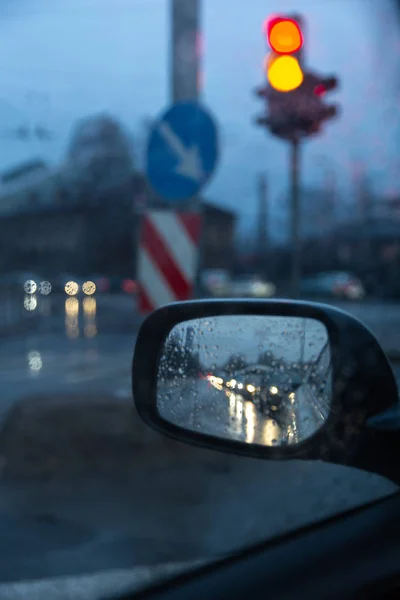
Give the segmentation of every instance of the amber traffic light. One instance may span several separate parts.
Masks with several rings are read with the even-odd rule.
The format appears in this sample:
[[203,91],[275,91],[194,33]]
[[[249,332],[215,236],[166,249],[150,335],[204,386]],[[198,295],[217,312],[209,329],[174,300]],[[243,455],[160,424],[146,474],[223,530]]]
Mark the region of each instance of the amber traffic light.
[[300,25],[295,19],[287,17],[273,17],[265,22],[264,29],[271,52],[265,57],[265,70],[267,78],[271,86],[276,90],[282,92],[288,92],[296,89],[303,83],[304,75],[297,55],[303,46],[303,35]]

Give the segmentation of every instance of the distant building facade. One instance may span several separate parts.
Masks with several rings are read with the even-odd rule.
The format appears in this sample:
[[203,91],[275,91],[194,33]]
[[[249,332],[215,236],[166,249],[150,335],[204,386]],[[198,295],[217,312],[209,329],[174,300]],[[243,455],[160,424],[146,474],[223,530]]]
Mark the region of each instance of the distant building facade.
[[[82,163],[67,162],[54,171],[40,164],[23,166],[5,175],[3,184],[0,188],[0,271],[41,269],[45,266],[52,271],[64,271],[85,275],[91,273],[117,274],[123,276],[136,275],[137,254],[141,216],[145,210],[161,206],[159,200],[154,197],[143,173],[133,171],[129,176],[112,178],[109,187],[93,191],[93,187]],[[202,268],[220,268],[231,270],[235,260],[235,232],[236,218],[234,213],[202,200],[204,220],[202,245],[200,249],[200,263]]]
[[236,261],[236,230],[237,216],[231,211],[222,208],[204,200],[203,205],[203,233],[200,263],[203,269],[224,269],[231,271],[234,269]]

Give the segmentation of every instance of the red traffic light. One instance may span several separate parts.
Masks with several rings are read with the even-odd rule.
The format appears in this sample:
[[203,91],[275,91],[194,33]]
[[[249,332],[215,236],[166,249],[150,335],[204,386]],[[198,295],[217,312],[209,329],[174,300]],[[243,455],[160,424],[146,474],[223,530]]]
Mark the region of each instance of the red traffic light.
[[336,77],[329,77],[331,78],[322,79],[315,85],[314,90],[314,95],[319,96],[319,97],[324,95],[327,91],[331,91],[335,89],[338,85],[338,81]]
[[293,54],[299,51],[303,44],[303,35],[300,26],[293,18],[281,17],[274,17],[274,18],[267,20],[264,25],[264,31],[267,37],[267,41],[271,48],[276,54],[285,55]]
[[319,96],[319,97],[324,95],[326,92],[327,91],[324,85],[322,84],[317,84],[314,89],[314,95]]

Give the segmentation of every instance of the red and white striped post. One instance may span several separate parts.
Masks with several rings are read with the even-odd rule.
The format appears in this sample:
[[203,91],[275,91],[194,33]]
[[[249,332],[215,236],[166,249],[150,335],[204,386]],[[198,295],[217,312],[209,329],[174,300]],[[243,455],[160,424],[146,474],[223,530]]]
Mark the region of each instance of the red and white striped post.
[[138,307],[140,313],[145,314],[171,302],[188,300],[192,297],[197,273],[202,222],[202,218],[200,212],[179,212],[168,210],[153,210],[143,216],[139,246],[138,269],[139,296]]

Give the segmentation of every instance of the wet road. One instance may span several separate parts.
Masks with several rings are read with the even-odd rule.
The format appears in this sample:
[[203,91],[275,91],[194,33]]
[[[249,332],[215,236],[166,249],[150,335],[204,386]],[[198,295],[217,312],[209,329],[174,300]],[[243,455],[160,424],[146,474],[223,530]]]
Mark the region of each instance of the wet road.
[[[320,463],[259,461],[214,453],[162,440],[155,433],[148,448],[143,448],[132,459],[132,468],[122,477],[59,483],[28,481],[14,485],[0,483],[0,581],[36,578],[96,571],[170,561],[211,557],[278,534],[390,493],[395,487],[377,476]],[[71,299],[55,297],[30,311],[23,305],[27,329],[3,334],[0,350],[0,416],[4,419],[8,410],[21,399],[52,392],[84,397],[86,391],[112,394],[130,403],[130,366],[138,321],[129,298],[106,297]],[[252,409],[240,399],[224,397],[224,409],[233,427],[250,441],[257,429]],[[207,394],[211,414],[218,389]]]
[[213,382],[184,378],[170,382],[164,382],[159,387],[159,409],[162,416],[168,421],[191,430],[217,436],[223,439],[228,439],[271,447],[280,445],[295,444],[313,435],[323,424],[328,415],[328,411],[322,412],[317,400],[306,385],[300,387],[292,397],[284,402],[285,409],[274,418],[261,412],[253,402],[245,399],[241,393],[225,389],[219,382],[220,378],[210,378]]
[[[106,296],[77,298],[67,298],[63,295],[51,298],[37,298],[37,305],[33,303],[34,297],[15,297],[14,302],[14,311],[19,313],[23,326],[14,333],[12,328],[7,330],[0,347],[0,417],[13,402],[26,395],[55,390],[66,392],[108,390],[124,396],[131,395],[130,367],[136,336],[137,327],[131,298]],[[35,310],[26,310],[26,306],[35,306]]]

